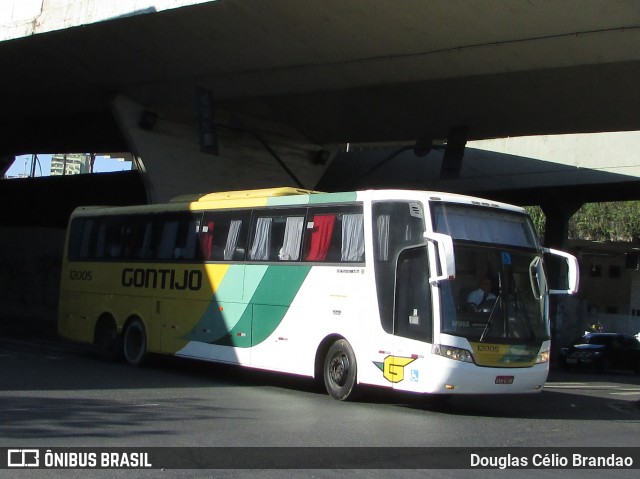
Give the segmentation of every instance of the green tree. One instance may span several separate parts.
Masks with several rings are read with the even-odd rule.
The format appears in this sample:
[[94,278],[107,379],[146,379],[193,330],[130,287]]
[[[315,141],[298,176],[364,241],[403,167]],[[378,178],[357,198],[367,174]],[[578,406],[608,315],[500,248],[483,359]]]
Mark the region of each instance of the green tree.
[[540,239],[544,238],[546,217],[542,210],[539,206],[527,206],[525,208],[532,219],[538,236]]
[[[586,203],[572,217],[569,222],[569,239],[579,239],[595,241],[640,241],[640,201]],[[545,216],[540,207],[536,206],[531,206],[526,208],[532,218],[539,237],[544,237]]]

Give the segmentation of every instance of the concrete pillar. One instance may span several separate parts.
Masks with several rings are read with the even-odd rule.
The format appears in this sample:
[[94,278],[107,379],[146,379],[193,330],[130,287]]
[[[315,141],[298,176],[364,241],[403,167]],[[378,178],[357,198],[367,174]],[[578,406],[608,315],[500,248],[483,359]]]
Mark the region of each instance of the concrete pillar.
[[[544,243],[545,247],[568,251],[568,229],[569,221],[582,205],[581,202],[553,199],[541,205],[546,218]],[[552,345],[551,350],[551,356],[552,366],[556,364],[562,344],[558,340],[562,335],[558,325],[558,310],[563,307],[564,297],[554,295],[549,297],[550,328]],[[550,257],[546,259],[546,268],[550,283],[553,288],[566,284],[566,268],[561,260]]]
[[583,202],[570,201],[559,199],[556,201],[551,201],[540,205],[546,217],[545,227],[544,246],[564,250],[568,250],[568,225],[571,218],[578,210],[582,206]]

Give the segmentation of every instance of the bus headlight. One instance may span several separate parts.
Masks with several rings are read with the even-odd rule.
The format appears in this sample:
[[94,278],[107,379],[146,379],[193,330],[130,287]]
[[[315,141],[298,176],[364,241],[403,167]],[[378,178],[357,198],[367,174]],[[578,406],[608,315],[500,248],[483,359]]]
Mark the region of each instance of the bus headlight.
[[470,351],[460,348],[449,346],[435,344],[432,348],[432,353],[440,355],[447,358],[459,361],[470,363],[474,362]]
[[538,364],[547,363],[549,360],[549,351],[547,350],[548,351],[543,351],[539,352],[539,353],[536,360],[536,364]]

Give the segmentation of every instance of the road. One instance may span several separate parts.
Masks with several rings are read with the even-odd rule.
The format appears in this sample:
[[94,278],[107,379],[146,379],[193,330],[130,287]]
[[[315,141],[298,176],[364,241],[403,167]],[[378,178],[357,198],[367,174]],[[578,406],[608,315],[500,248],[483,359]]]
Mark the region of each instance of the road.
[[[0,446],[5,447],[243,447],[417,447],[543,447],[640,446],[640,377],[619,371],[606,376],[592,373],[552,373],[543,393],[535,395],[456,397],[443,403],[427,401],[421,397],[370,390],[360,402],[348,403],[332,400],[310,380],[174,358],[156,357],[142,369],[100,360],[88,348],[48,338],[0,333]],[[608,477],[631,477],[633,471],[608,471]],[[579,478],[597,471],[561,471]],[[455,477],[452,470],[436,471],[438,477]],[[534,472],[554,478],[558,471],[546,470]],[[210,477],[202,472],[190,472],[183,477]],[[106,477],[121,477],[117,471],[102,471]],[[329,477],[329,471],[315,471],[314,477]],[[280,477],[273,471],[262,471],[263,477]],[[241,477],[241,472],[227,471],[225,477]],[[505,471],[473,471],[493,476]],[[58,477],[50,470],[45,477]],[[84,471],[71,471],[79,478]],[[409,477],[400,470],[397,477]],[[388,470],[380,477],[391,477]]]

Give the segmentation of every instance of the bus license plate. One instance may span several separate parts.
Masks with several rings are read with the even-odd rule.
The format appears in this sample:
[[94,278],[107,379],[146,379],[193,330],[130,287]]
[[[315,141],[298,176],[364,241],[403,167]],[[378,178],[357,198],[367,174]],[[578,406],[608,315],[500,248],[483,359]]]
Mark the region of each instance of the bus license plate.
[[514,376],[497,376],[495,380],[495,384],[513,384],[514,378]]

